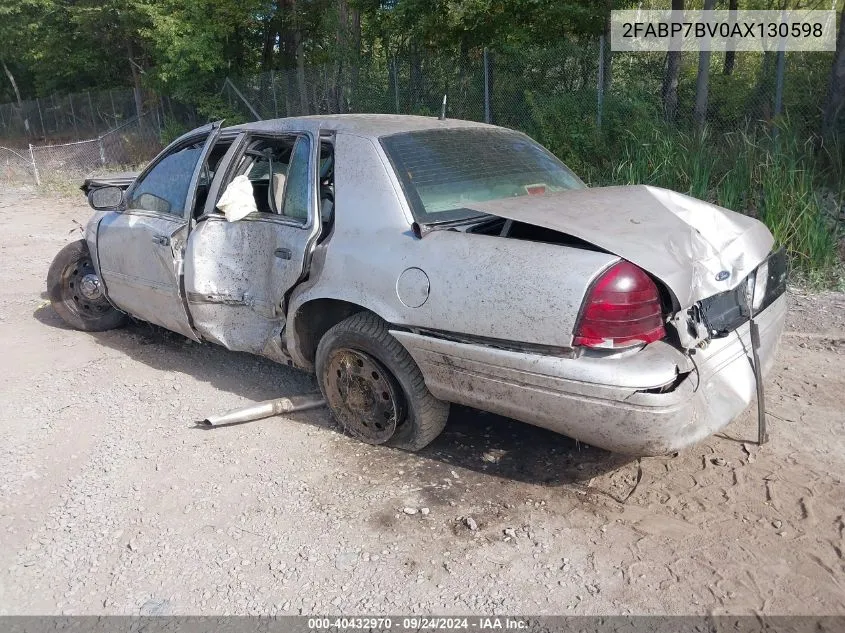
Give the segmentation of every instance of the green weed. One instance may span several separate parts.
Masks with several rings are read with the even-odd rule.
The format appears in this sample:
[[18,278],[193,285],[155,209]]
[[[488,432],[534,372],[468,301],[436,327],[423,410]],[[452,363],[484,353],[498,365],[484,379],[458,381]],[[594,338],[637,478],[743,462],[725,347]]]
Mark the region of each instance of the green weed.
[[[678,191],[760,219],[769,227],[777,243],[786,247],[796,278],[813,287],[833,287],[843,282],[837,248],[841,236],[835,215],[825,212],[821,193],[830,198],[828,206],[839,209],[845,196],[842,157],[845,153],[842,142],[829,142],[819,150],[812,142],[799,143],[800,135],[791,131],[787,122],[782,122],[775,130],[749,125],[735,132],[717,135],[707,128],[695,134],[687,134],[664,124],[625,130],[611,129],[592,135],[592,147],[584,142],[590,136],[580,135],[578,164],[588,166],[583,171],[592,185],[627,184],[648,184]],[[546,141],[560,155],[571,154],[571,148],[561,152],[562,138],[552,134]]]

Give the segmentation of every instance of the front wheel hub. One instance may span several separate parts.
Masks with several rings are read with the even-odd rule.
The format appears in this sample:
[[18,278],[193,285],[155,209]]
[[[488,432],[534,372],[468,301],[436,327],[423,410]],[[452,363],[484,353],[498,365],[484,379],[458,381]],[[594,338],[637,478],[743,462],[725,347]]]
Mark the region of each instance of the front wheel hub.
[[393,376],[375,358],[361,351],[348,349],[339,349],[332,353],[327,363],[326,396],[332,410],[347,431],[356,438],[371,444],[382,444],[391,438],[404,418],[406,408],[404,394]]
[[102,297],[102,293],[101,284],[98,276],[92,273],[88,273],[83,276],[80,282],[80,293],[88,300],[96,301]]
[[71,310],[84,319],[96,319],[106,312],[112,309],[103,292],[102,284],[90,258],[85,257],[71,263],[62,273],[62,292],[65,305]]

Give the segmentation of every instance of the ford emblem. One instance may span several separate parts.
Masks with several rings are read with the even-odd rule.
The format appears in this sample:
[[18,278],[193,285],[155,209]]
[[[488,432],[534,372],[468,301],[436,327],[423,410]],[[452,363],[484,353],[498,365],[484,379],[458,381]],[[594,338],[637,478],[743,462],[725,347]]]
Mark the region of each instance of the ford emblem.
[[729,278],[731,276],[730,275],[729,271],[723,270],[722,270],[715,277],[717,281],[723,281]]

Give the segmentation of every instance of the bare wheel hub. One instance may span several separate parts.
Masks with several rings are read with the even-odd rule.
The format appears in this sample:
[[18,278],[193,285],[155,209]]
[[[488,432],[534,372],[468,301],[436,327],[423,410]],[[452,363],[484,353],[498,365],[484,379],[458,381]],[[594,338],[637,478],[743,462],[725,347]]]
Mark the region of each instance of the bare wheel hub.
[[62,287],[63,303],[71,310],[83,318],[88,319],[95,319],[112,309],[103,293],[102,284],[89,257],[84,257],[70,264],[64,271],[62,275]]
[[397,427],[404,419],[406,406],[403,394],[394,377],[374,358],[363,352],[344,348],[336,350],[331,354],[327,366],[326,387],[328,403],[346,430],[355,437],[371,444],[382,444],[392,437]]
[[88,273],[83,276],[79,284],[80,293],[88,300],[96,301],[102,297],[102,292],[99,278],[96,274]]

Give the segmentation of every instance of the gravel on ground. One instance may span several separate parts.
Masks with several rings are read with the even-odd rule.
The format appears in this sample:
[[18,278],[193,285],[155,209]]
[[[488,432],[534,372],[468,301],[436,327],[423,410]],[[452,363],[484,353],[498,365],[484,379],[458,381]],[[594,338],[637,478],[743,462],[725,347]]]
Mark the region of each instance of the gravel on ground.
[[260,358],[199,344],[143,323],[96,334],[68,330],[46,302],[45,275],[55,252],[78,235],[89,214],[85,200],[8,187],[0,190],[0,262],[9,275],[0,288],[0,336],[4,374],[0,394],[0,614],[665,614],[845,614],[845,295],[791,293],[789,324],[767,387],[771,443],[757,447],[754,407],[726,430],[675,456],[635,459],[610,454],[555,434],[492,415],[456,407],[442,437],[417,455],[360,443],[338,432],[324,409],[209,430],[197,428],[194,421],[254,401],[317,390],[313,377]]

